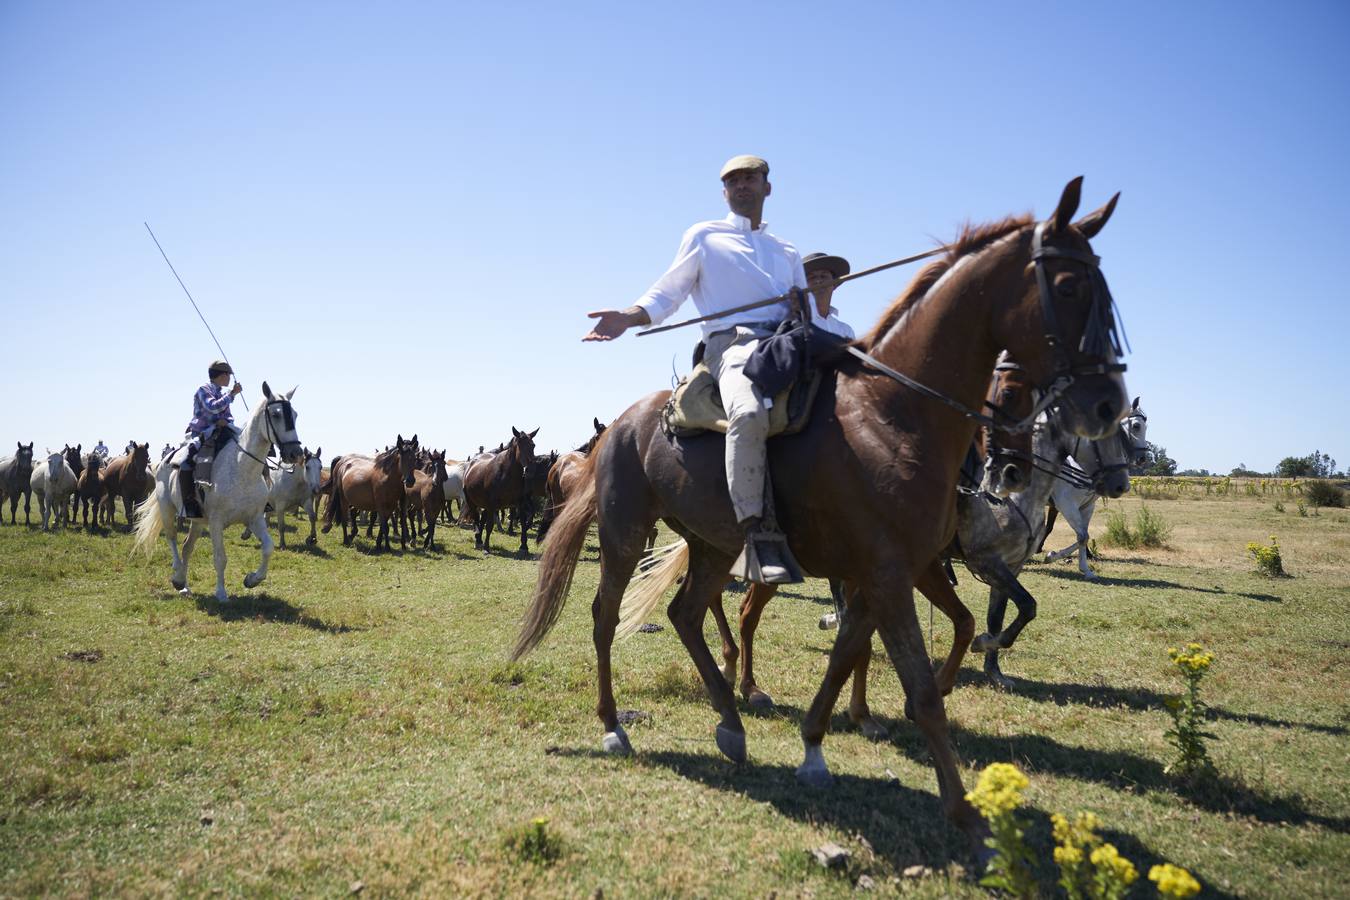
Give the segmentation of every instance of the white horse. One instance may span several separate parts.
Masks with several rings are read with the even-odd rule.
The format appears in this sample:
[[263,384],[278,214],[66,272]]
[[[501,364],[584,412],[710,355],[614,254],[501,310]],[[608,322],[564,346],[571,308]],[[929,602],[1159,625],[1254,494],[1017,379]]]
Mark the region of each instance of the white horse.
[[444,486],[444,492],[447,503],[446,507],[447,515],[449,514],[449,500],[458,502],[458,513],[462,516],[467,502],[464,490],[464,480],[470,463],[466,461],[446,466],[447,477]]
[[232,524],[247,524],[261,540],[261,564],[257,570],[244,576],[244,588],[253,588],[265,579],[273,544],[263,515],[269,491],[264,475],[268,450],[275,445],[283,462],[298,464],[304,459],[295,424],[296,415],[289,401],[296,389],[282,395],[274,395],[265,381],[262,387],[265,400],[252,413],[236,442],[227,443],[216,456],[211,473],[212,488],[206,491],[203,503],[204,519],[193,519],[180,556],[177,539],[181,492],[177,470],[163,461],[155,467],[153,493],[136,506],[135,547],[150,553],[154,538],[163,533],[173,555],[172,585],[182,593],[188,593],[187,578],[188,563],[197,538],[204,527],[210,528],[217,579],[215,598],[222,603],[229,600],[225,587],[225,529]]
[[[317,497],[322,480],[321,448],[315,452],[304,451],[304,465],[283,467],[280,475],[274,478],[268,496],[268,503],[276,514],[281,548],[286,549],[285,528],[285,516],[288,511],[304,509],[309,518],[312,532],[305,542],[310,545],[316,544]],[[252,528],[246,527],[241,537],[246,539],[252,535]]]
[[55,527],[69,524],[69,501],[77,485],[76,476],[64,459],[64,451],[48,453],[47,459],[37,465],[30,476],[31,491],[38,496],[42,522],[42,531],[49,530],[49,517]]
[[[1087,580],[1096,580],[1097,576],[1089,566],[1089,525],[1099,493],[1091,488],[1078,487],[1057,480],[1051,495],[1051,503],[1074,531],[1075,541],[1064,549],[1048,553],[1045,562],[1054,562],[1078,554],[1080,571]],[[1148,450],[1146,436],[1147,418],[1136,396],[1130,411],[1121,423],[1115,439],[1119,441],[1125,458],[1132,465],[1141,465],[1146,461]],[[1095,441],[1092,445],[1099,465],[1103,459]],[[1052,520],[1047,523],[1047,534],[1054,524]],[[1070,453],[1082,453],[1081,448]]]

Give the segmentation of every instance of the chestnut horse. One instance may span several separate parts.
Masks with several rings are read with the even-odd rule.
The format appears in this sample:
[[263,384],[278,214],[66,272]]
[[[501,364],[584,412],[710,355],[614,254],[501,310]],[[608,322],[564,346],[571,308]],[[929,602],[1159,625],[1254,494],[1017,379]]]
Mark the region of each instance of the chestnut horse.
[[[406,442],[399,434],[394,446],[371,458],[357,455],[340,456],[333,459],[331,465],[332,492],[325,510],[325,534],[330,530],[335,519],[343,523],[343,545],[350,545],[359,531],[355,516],[357,510],[365,511],[374,519],[378,517],[380,529],[376,538],[375,549],[392,549],[389,533],[389,518],[400,512],[405,496],[405,489],[413,487],[418,449],[417,436]],[[407,527],[400,527],[401,549],[406,550]],[[349,519],[351,528],[348,534]]]
[[[960,491],[964,493],[986,493],[1001,499],[1027,486],[1032,480],[1032,434],[1028,429],[1014,432],[982,425],[974,445],[976,458],[983,466],[983,476],[978,480],[963,470]],[[753,652],[754,636],[764,608],[776,594],[777,585],[750,584],[740,608],[739,629],[742,645],[739,691],[754,708],[772,707],[772,698],[757,685],[753,672]],[[1000,359],[985,402],[986,408],[994,411],[999,420],[1010,425],[1033,416],[1035,397],[1023,368],[1014,362]],[[874,739],[887,737],[886,729],[872,717],[866,699],[866,675],[871,656],[869,647],[855,665],[848,714],[851,721],[867,736]],[[738,652],[726,621],[720,596],[710,604],[723,641],[724,675],[728,682],[734,682]],[[942,608],[954,622],[959,620],[964,609]],[[929,601],[939,605],[951,597],[940,593]],[[958,514],[966,507],[958,502]]]
[[[539,429],[527,433],[512,427],[513,438],[502,450],[489,458],[478,458],[473,461],[465,476],[464,491],[469,504],[476,510],[475,545],[486,553],[490,553],[490,537],[500,511],[522,504],[527,500],[528,481],[535,474],[534,437]],[[523,559],[528,556],[527,532],[523,515],[518,556]]]
[[546,487],[546,507],[538,528],[537,539],[542,543],[553,520],[580,479],[582,470],[586,459],[605,430],[606,426],[593,417],[594,434],[586,443],[574,450],[560,456],[549,470]]
[[106,498],[104,502],[110,525],[115,523],[116,499],[121,498],[130,531],[133,520],[132,510],[134,505],[149,496],[155,485],[149,471],[149,443],[139,444],[133,442],[131,451],[110,461],[104,469],[102,475],[102,482]]
[[[1075,224],[1081,178],[1066,186],[1053,216],[1041,224],[1025,216],[965,230],[945,258],[928,266],[851,352],[867,355],[867,362],[849,360],[821,384],[807,428],[771,442],[769,456],[777,515],[796,558],[809,574],[844,578],[851,587],[850,608],[833,647],[824,681],[801,726],[805,754],[797,778],[816,787],[832,782],[821,745],[838,692],[878,629],[907,695],[906,709],[924,736],[934,759],[944,811],[966,833],[983,859],[988,827],[966,799],[942,701],[956,678],[951,659],[935,678],[913,603],[916,586],[958,612],[954,653],[959,658],[974,635],[974,623],[947,581],[938,556],[954,533],[957,474],[976,431],[970,412],[984,397],[998,351],[1006,349],[1025,366],[1029,380],[1060,402],[1066,426],[1092,439],[1112,431],[1126,407],[1111,300],[1088,242],[1108,220],[1117,198]],[[542,641],[561,613],[591,519],[599,518],[600,582],[592,607],[603,746],[609,752],[632,752],[612,697],[611,650],[622,595],[642,554],[648,530],[661,518],[689,544],[689,570],[667,611],[721,718],[714,732],[719,749],[734,762],[746,759],[745,734],[732,688],[723,677],[701,633],[707,605],[719,595],[745,539],[732,511],[725,476],[724,438],[716,434],[674,441],[660,430],[661,411],[670,393],[662,390],[635,403],[605,432],[586,465],[592,475],[565,505],[541,560],[538,582],[512,655],[518,659]]]

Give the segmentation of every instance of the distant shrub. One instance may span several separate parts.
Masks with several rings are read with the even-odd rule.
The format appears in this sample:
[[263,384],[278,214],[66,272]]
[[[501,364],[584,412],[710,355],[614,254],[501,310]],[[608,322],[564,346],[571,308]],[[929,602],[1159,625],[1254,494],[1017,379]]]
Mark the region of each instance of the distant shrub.
[[527,825],[518,827],[507,833],[503,841],[504,846],[522,861],[537,865],[550,865],[561,857],[564,849],[563,842],[559,836],[549,831],[547,818],[539,817],[534,819]]
[[1146,505],[1142,505],[1136,513],[1133,528],[1123,512],[1115,510],[1108,513],[1103,541],[1108,545],[1128,549],[1165,547],[1172,533],[1172,527],[1161,514],[1155,512]]
[[1285,507],[1282,501],[1277,500],[1274,505],[1275,511],[1281,513],[1285,512]]
[[1345,497],[1345,491],[1330,481],[1324,480],[1310,480],[1305,483],[1305,499],[1314,507],[1327,507],[1344,508],[1346,504]]
[[1297,512],[1300,517],[1307,517],[1308,515],[1307,507],[1304,501],[1300,500],[1297,503]]
[[1141,546],[1151,548],[1159,548],[1165,546],[1172,533],[1172,526],[1159,514],[1152,511],[1147,505],[1141,505],[1136,515],[1135,533]]
[[1282,565],[1282,558],[1276,535],[1270,535],[1271,545],[1267,546],[1255,541],[1247,543],[1248,554],[1252,556],[1255,561],[1258,572],[1271,577],[1277,577],[1286,575]]

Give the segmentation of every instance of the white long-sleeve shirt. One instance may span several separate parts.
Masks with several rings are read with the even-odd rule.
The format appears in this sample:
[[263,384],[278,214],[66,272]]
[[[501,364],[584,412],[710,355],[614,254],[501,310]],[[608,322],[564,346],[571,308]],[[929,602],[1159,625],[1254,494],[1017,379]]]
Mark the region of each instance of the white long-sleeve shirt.
[[[748,218],[732,213],[724,219],[698,223],[686,231],[675,259],[669,269],[636,303],[647,312],[653,325],[668,319],[691,295],[700,317],[785,293],[794,287],[807,287],[800,255],[793,245],[769,233],[765,224],[753,230]],[[781,303],[702,322],[703,337],[742,324],[780,321],[789,314],[788,303]]]
[[819,313],[813,296],[809,304],[812,318],[812,324],[824,330],[849,340],[853,340],[856,336],[852,327],[840,319],[836,307],[829,306],[827,316],[822,317]]

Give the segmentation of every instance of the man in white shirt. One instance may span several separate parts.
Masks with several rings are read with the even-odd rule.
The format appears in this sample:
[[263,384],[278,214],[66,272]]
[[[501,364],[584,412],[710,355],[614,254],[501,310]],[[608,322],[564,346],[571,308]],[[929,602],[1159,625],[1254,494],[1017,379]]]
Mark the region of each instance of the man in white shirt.
[[[768,163],[755,156],[736,156],[722,167],[723,195],[732,213],[724,219],[698,223],[686,231],[670,269],[629,309],[589,312],[596,322],[584,341],[602,341],[614,339],[631,327],[664,322],[692,295],[700,317],[807,287],[800,255],[794,246],[769,233],[762,219],[764,202],[771,192]],[[741,371],[753,350],[790,312],[788,303],[784,302],[711,320],[702,324],[705,345],[704,360],[717,380],[728,422],[726,441],[726,471],[733,507],[747,538],[744,570],[768,584],[799,581],[783,535],[763,523],[768,414],[759,391]]]
[[812,296],[812,323],[821,329],[849,340],[855,339],[854,329],[839,318],[838,312],[831,304],[832,295],[838,280],[849,274],[851,267],[847,260],[841,257],[818,252],[805,256],[803,263],[808,289]]

